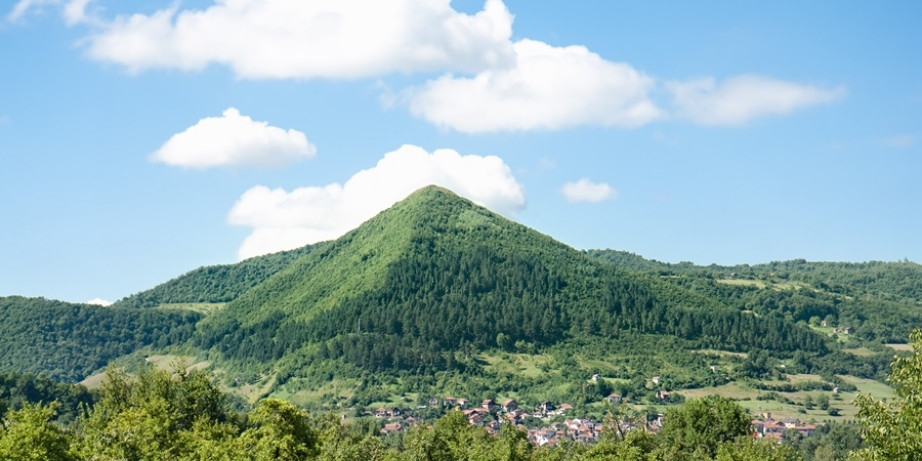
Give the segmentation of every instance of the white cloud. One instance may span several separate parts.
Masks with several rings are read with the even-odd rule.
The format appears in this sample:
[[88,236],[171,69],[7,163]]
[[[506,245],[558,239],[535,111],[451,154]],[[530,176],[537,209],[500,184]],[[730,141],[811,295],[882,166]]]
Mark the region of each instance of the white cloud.
[[7,15],[7,21],[16,21],[22,18],[29,10],[37,8],[43,5],[58,3],[58,0],[21,0],[16,3],[12,9]]
[[744,124],[755,118],[771,115],[783,115],[804,107],[831,102],[843,96],[845,92],[844,88],[826,89],[784,81],[756,75],[741,75],[727,79],[718,85],[715,79],[711,77],[684,82],[675,82],[668,84],[668,88],[672,93],[679,116],[704,125],[737,125]]
[[151,156],[151,160],[175,166],[198,168],[244,165],[253,166],[283,166],[305,157],[313,157],[316,152],[315,146],[310,143],[304,133],[292,129],[286,130],[271,126],[266,122],[253,121],[250,117],[241,115],[237,109],[229,108],[223,112],[222,116],[205,118],[182,132],[174,135],[158,150]]
[[70,0],[64,7],[64,17],[68,25],[72,25],[90,22],[97,22],[94,18],[87,14],[86,10],[89,4],[96,0]]
[[905,134],[903,135],[897,135],[882,139],[881,142],[886,146],[898,149],[907,148],[912,146],[915,142],[915,136],[910,134]]
[[616,190],[606,183],[594,183],[587,178],[582,178],[577,181],[565,183],[561,190],[567,200],[574,203],[583,202],[596,203],[607,200],[616,198],[617,194]]
[[609,126],[636,127],[654,120],[662,114],[648,97],[648,93],[654,86],[654,81],[627,64],[607,61],[581,46],[553,47],[542,42],[524,39],[514,44],[516,59],[514,67],[487,70],[471,78],[462,78],[446,75],[408,92],[410,109],[413,114],[437,125],[463,132],[473,133],[514,130],[556,129],[585,124]]
[[103,299],[99,298],[95,298],[86,302],[85,304],[94,305],[104,306],[109,306],[113,304],[113,302]]
[[253,231],[245,240],[238,252],[240,259],[288,249],[338,237],[422,187],[432,184],[443,186],[475,202],[510,217],[525,206],[524,189],[513,176],[509,167],[497,156],[461,155],[454,150],[442,149],[429,153],[420,147],[405,145],[385,155],[374,167],[358,172],[343,184],[336,183],[317,187],[304,187],[289,191],[259,186],[251,188],[242,195],[229,212],[228,220],[231,225],[252,227]]
[[87,6],[95,0],[69,0],[65,2],[62,0],[20,0],[15,4],[13,8],[7,16],[8,21],[16,21],[20,19],[31,10],[36,10],[45,5],[61,5],[63,2],[63,15],[68,25],[74,25],[80,23],[88,22],[92,19],[87,15],[86,10]]
[[470,16],[455,11],[448,0],[310,0],[276,0],[270,1],[217,0],[205,10],[180,10],[175,6],[147,15],[120,16],[106,24],[88,40],[89,54],[95,59],[119,63],[134,72],[155,68],[199,70],[213,63],[227,65],[242,78],[358,78],[398,72],[436,71],[452,70],[472,72],[494,67],[512,58],[510,38],[513,17],[500,0],[488,0],[482,11]]

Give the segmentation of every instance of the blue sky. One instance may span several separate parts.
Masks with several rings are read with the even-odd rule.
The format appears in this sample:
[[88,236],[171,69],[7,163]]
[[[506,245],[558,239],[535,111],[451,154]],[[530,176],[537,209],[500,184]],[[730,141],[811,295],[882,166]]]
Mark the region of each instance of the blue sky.
[[766,2],[756,5],[722,2],[357,1],[199,1],[22,0],[4,2],[0,27],[0,172],[0,216],[0,295],[20,294],[82,302],[95,298],[115,300],[196,268],[337,236],[422,184],[435,182],[577,248],[618,248],[663,261],[732,264],[800,258],[841,261],[922,259],[922,179],[922,65],[916,56],[922,37],[917,24],[922,8],[919,2]]

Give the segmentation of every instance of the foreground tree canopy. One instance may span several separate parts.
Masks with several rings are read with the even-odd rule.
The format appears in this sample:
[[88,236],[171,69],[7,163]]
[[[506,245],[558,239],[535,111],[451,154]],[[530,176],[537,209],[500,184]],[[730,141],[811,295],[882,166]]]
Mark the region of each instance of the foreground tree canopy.
[[748,438],[748,417],[738,405],[726,399],[712,398],[691,401],[671,413],[660,437],[639,429],[619,433],[611,424],[604,430],[612,435],[597,444],[539,448],[529,442],[524,432],[505,424],[497,436],[491,436],[482,428],[469,425],[465,415],[453,411],[430,426],[419,426],[402,437],[386,439],[377,435],[378,425],[360,421],[344,425],[335,415],[315,417],[285,401],[265,398],[247,413],[234,413],[208,375],[200,372],[169,372],[148,370],[135,377],[119,371],[110,372],[96,403],[66,428],[53,420],[59,404],[25,404],[20,409],[8,411],[0,428],[0,460],[285,460],[426,460],[430,461],[479,460],[731,460],[798,459],[790,448]]

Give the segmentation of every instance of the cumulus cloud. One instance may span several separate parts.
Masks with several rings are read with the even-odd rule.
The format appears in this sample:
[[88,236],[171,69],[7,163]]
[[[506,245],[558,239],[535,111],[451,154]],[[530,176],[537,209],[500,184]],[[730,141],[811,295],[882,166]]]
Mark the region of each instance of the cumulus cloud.
[[513,17],[500,0],[488,0],[481,11],[473,15],[462,14],[451,8],[449,0],[347,0],[327,1],[283,0],[265,1],[215,0],[214,4],[203,10],[179,10],[177,5],[146,15],[120,16],[104,25],[88,40],[89,54],[95,59],[118,63],[135,72],[156,68],[199,70],[213,63],[227,65],[242,78],[358,78],[398,72],[436,71],[452,70],[472,72],[496,66],[512,57],[510,38]]
[[313,157],[316,152],[315,146],[309,142],[305,134],[292,129],[286,130],[268,125],[268,122],[258,122],[242,114],[235,108],[229,108],[223,112],[222,116],[205,118],[182,132],[174,135],[150,157],[153,161],[165,163],[169,165],[193,168],[202,168],[243,165],[250,166],[283,166],[305,157]]
[[575,203],[583,202],[596,203],[607,200],[616,198],[617,194],[616,190],[606,183],[594,183],[587,178],[582,178],[577,181],[565,183],[561,190],[568,201]]
[[104,299],[98,298],[94,298],[84,303],[90,305],[109,306],[113,304],[113,302]]
[[238,257],[242,259],[301,246],[338,237],[420,188],[432,184],[443,186],[475,202],[507,216],[512,216],[525,206],[524,190],[503,160],[495,156],[462,155],[451,149],[440,149],[430,153],[417,146],[405,145],[383,156],[374,167],[358,172],[343,184],[335,183],[323,186],[302,187],[289,191],[259,186],[251,188],[242,195],[228,213],[229,224],[254,228],[238,251]]
[[842,97],[846,91],[842,87],[827,89],[784,81],[756,75],[741,75],[727,79],[718,85],[715,79],[711,77],[682,82],[674,82],[667,85],[672,94],[679,116],[704,125],[737,125],[744,124],[755,118],[771,115],[783,115],[801,108],[830,102]]
[[631,127],[645,124],[659,117],[661,112],[648,97],[648,93],[654,86],[654,80],[626,64],[607,61],[582,46],[554,47],[542,42],[525,39],[515,43],[515,63],[513,67],[487,70],[469,78],[446,75],[408,92],[410,110],[414,115],[437,125],[468,133],[514,130],[555,129],[585,124]]

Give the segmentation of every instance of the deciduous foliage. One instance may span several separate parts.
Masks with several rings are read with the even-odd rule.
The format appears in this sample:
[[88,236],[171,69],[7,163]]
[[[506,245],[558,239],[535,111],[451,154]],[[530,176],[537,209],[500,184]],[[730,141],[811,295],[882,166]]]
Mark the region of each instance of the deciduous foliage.
[[918,460],[922,455],[922,331],[917,329],[909,336],[912,342],[913,352],[910,356],[896,357],[893,362],[890,381],[899,399],[890,403],[878,401],[867,395],[859,397],[856,402],[860,409],[858,415],[866,429],[865,434],[868,447],[855,453],[853,459],[900,461]]
[[741,437],[750,435],[751,418],[739,405],[723,397],[714,396],[702,399],[690,400],[683,405],[667,412],[666,421],[659,435],[665,447],[675,456],[687,455],[713,457],[717,452],[719,447]]

